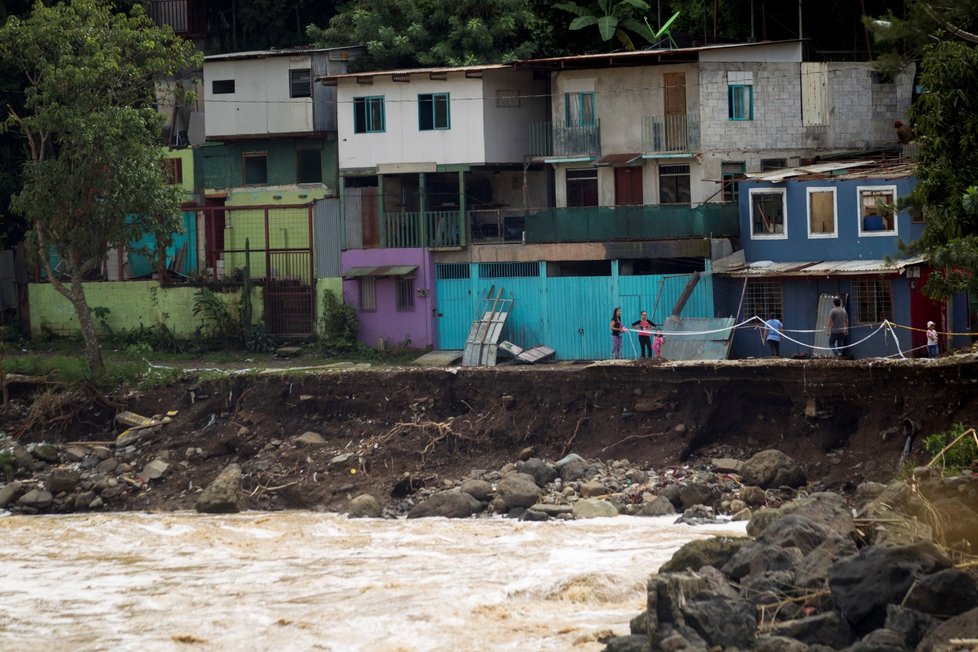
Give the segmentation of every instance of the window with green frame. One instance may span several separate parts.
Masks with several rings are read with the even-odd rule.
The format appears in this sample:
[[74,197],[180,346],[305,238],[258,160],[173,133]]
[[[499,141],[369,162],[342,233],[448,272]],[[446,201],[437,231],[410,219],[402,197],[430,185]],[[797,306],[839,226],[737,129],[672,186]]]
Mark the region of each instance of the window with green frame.
[[369,96],[367,97],[355,97],[353,102],[354,112],[354,133],[376,133],[385,131],[385,117],[384,96]]
[[727,73],[728,87],[728,120],[754,120],[753,71],[731,71]]
[[596,126],[596,119],[595,96],[595,92],[573,92],[575,93],[564,93],[565,126],[570,127],[591,127]]
[[450,129],[450,110],[449,93],[431,93],[427,94],[418,94],[419,130],[441,130]]

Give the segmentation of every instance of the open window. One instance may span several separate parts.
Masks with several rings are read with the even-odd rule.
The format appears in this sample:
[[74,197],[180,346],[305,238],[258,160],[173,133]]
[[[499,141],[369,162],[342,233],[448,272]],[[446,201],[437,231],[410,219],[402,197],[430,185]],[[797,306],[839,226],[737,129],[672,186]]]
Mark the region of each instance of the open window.
[[873,187],[857,187],[857,213],[859,221],[859,233],[860,237],[893,236],[898,234],[896,218],[897,217],[896,204],[897,195],[896,186],[875,186]]
[[592,167],[583,169],[566,169],[566,206],[571,207],[592,207],[598,205],[598,170]]
[[787,225],[786,216],[787,212],[785,190],[776,188],[750,189],[750,205],[751,239],[787,239]]
[[855,322],[861,324],[876,324],[893,319],[892,295],[890,281],[883,279],[856,279],[851,282],[851,299],[855,314]]
[[245,185],[262,185],[267,184],[268,180],[267,173],[267,152],[249,152],[242,155],[243,180]]
[[836,202],[836,188],[819,188],[806,188],[808,220],[808,238],[834,238],[838,236],[838,226]]

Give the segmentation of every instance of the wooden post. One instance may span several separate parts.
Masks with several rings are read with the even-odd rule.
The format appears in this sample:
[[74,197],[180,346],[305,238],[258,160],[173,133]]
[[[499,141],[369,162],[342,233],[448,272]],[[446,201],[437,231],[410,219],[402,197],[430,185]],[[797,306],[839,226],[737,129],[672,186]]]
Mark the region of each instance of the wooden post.
[[386,235],[385,212],[384,175],[378,175],[378,200],[379,222],[378,228],[379,242],[379,246],[383,248],[388,246]]
[[458,244],[463,247],[466,246],[468,240],[467,236],[469,224],[466,218],[466,210],[467,212],[466,201],[464,171],[460,169],[458,173],[459,195],[459,220],[458,231],[459,235]]
[[419,173],[419,207],[420,213],[419,238],[418,247],[428,247],[427,210],[427,203],[425,183],[426,179],[425,173]]

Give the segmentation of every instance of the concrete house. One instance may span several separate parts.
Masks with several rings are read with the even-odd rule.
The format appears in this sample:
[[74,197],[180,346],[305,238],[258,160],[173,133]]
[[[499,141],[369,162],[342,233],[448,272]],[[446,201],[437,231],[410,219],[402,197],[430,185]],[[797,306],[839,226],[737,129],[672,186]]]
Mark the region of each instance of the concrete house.
[[[752,174],[740,184],[740,217],[742,252],[716,262],[717,273],[735,280],[725,293],[728,305],[717,308],[738,315],[741,320],[779,315],[791,340],[782,343],[782,355],[828,356],[825,323],[833,298],[841,298],[850,319],[849,356],[924,356],[926,321],[935,321],[939,331],[966,332],[969,308],[964,293],[949,303],[933,301],[922,292],[931,270],[919,259],[902,256],[898,243],[915,241],[923,233],[924,221],[920,212],[894,209],[898,201],[910,193],[916,184],[911,163],[862,161],[820,164]],[[733,357],[763,356],[768,354],[755,329],[738,330],[733,347]]]
[[[320,49],[302,48],[212,55],[205,57],[203,75],[206,143],[195,149],[196,184],[203,204],[198,210],[199,258],[206,273],[219,277],[238,277],[247,265],[264,290],[265,318],[271,333],[286,336],[310,335],[314,332],[315,306],[323,288],[331,285],[339,291],[338,271],[318,270],[315,260],[316,231],[324,222],[320,214],[328,209],[324,200],[338,194],[336,159],[337,108],[334,89],[313,82],[317,76],[346,72],[348,62],[363,52],[360,47]],[[323,232],[318,239],[324,242],[330,238]]]

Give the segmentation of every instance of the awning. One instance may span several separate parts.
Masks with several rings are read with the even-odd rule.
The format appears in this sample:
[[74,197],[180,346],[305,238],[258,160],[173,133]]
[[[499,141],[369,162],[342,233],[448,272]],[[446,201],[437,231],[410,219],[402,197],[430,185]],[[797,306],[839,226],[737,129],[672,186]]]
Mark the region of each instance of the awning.
[[351,267],[344,271],[342,275],[345,278],[374,277],[390,277],[388,276],[400,277],[411,276],[415,274],[418,267],[415,265],[388,265],[384,266],[357,266]]
[[603,156],[596,160],[592,165],[596,167],[603,166],[626,166],[642,158],[641,153],[624,153],[620,154],[611,154]]
[[890,260],[881,259],[795,262],[783,262],[759,261],[738,266],[734,265],[720,265],[721,269],[715,269],[715,272],[737,277],[796,277],[829,276],[845,276],[875,274],[901,274],[905,268],[924,263],[923,257],[918,256],[906,259]]

